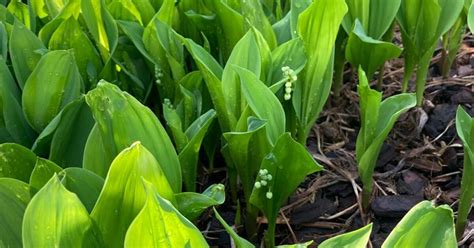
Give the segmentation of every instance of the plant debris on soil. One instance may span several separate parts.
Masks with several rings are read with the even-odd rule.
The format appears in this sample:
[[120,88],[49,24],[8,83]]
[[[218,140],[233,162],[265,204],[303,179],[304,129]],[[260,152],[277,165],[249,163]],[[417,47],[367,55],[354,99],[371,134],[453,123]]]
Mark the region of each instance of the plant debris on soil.
[[[380,247],[384,240],[409,209],[422,200],[430,200],[438,204],[449,204],[456,212],[463,164],[463,149],[456,135],[454,119],[457,106],[462,104],[470,114],[474,116],[474,40],[472,35],[466,37],[451,71],[451,77],[446,79],[440,76],[438,66],[441,54],[433,58],[425,94],[426,99],[423,109],[414,109],[401,117],[383,146],[374,175],[375,185],[370,211],[362,214],[358,201],[360,188],[355,157],[355,143],[357,134],[360,127],[357,90],[355,81],[350,70],[346,71],[346,78],[342,93],[338,100],[331,96],[308,141],[308,148],[315,158],[325,167],[325,171],[309,176],[281,210],[277,223],[277,244],[297,243],[312,240],[317,244],[328,238],[362,227],[370,219],[374,224],[369,246]],[[199,224],[210,245],[214,247],[232,247],[228,235],[211,213],[202,217]],[[398,59],[386,64],[383,79],[384,98],[400,91],[403,74],[403,59]],[[236,222],[235,207],[229,202],[219,208],[225,220],[243,233],[242,226]],[[474,247],[474,212],[471,211],[470,222],[463,239],[459,243],[460,247]],[[225,178],[225,169],[217,168],[200,180],[203,186]],[[262,217],[258,223],[266,226],[266,220]]]

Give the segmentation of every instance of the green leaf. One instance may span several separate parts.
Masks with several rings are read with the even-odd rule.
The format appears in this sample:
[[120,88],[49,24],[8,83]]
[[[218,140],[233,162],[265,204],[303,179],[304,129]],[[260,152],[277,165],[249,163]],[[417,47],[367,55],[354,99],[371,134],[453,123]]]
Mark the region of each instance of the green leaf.
[[50,122],[37,139],[34,144],[32,150],[40,156],[49,157],[49,159],[55,162],[64,168],[72,166],[81,167],[83,163],[83,155],[88,136],[92,129],[94,122],[91,111],[85,102],[85,97],[81,96],[80,98],[70,103]]
[[397,18],[402,36],[405,53],[405,69],[402,90],[406,91],[408,87],[408,82],[412,75],[415,69],[417,69],[416,85],[417,99],[418,106],[422,106],[423,95],[430,62],[439,38],[453,26],[457,19],[464,5],[464,0],[421,0],[414,2],[412,1],[402,0],[401,6],[397,16]]
[[351,232],[345,233],[334,237],[324,241],[317,247],[322,248],[331,248],[335,247],[346,248],[363,248],[367,247],[367,244],[369,240],[372,229],[372,222],[364,227]]
[[0,143],[13,142],[30,147],[36,135],[27,122],[23,113],[21,105],[21,94],[8,68],[4,59],[0,57]]
[[79,97],[83,86],[79,72],[71,53],[67,51],[60,50],[47,53],[39,62],[38,65],[31,74],[25,84],[22,97],[22,102],[23,108],[26,118],[30,124],[37,132],[41,132],[66,105]]
[[62,168],[55,164],[55,163],[45,159],[39,158],[37,158],[35,166],[31,174],[30,178],[29,183],[32,189],[36,192],[38,192],[43,186],[47,184],[50,179],[56,174],[57,174],[62,171]]
[[38,37],[42,40],[44,44],[49,44],[51,37],[56,31],[60,25],[70,18],[78,19],[80,14],[81,2],[80,0],[69,0],[59,14],[52,20],[43,26],[39,32]]
[[179,154],[179,159],[183,176],[185,188],[189,191],[195,191],[196,184],[197,170],[199,151],[200,151],[202,142],[208,130],[216,116],[215,110],[210,110],[204,114],[200,117],[186,130],[185,134],[188,138],[188,142],[184,148]]
[[52,50],[63,50],[72,49],[74,58],[87,89],[96,83],[97,78],[91,78],[87,72],[88,68],[92,65],[97,72],[103,67],[100,56],[87,36],[83,31],[77,20],[73,17],[70,17],[61,23],[51,37],[49,41],[49,48]]
[[0,144],[0,178],[5,177],[14,178],[20,180],[24,182],[29,182],[29,178],[35,166],[36,162],[36,155],[32,152],[26,148],[20,145],[11,143]]
[[251,243],[243,238],[242,238],[234,231],[232,227],[230,227],[220,215],[215,208],[213,208],[215,215],[219,222],[222,224],[224,228],[234,241],[236,247],[239,248],[255,248],[255,246]]
[[389,42],[378,41],[367,36],[359,20],[356,20],[354,28],[350,34],[345,52],[347,60],[355,67],[362,66],[362,69],[367,72],[367,76],[370,80],[372,78],[376,70],[380,68],[387,60],[399,57],[402,50],[397,46]]
[[255,35],[252,31],[248,31],[246,35],[236,44],[225,66],[222,77],[222,86],[228,109],[231,110],[235,118],[239,118],[245,107],[245,102],[242,95],[239,76],[232,66],[238,66],[246,69],[252,72],[258,78],[260,78],[261,66],[261,60],[259,47],[258,47]]
[[277,97],[274,94],[264,83],[259,80],[257,76],[248,70],[237,66],[232,67],[239,75],[241,82],[241,90],[249,106],[259,119],[266,121],[268,122],[267,130],[267,134],[271,144],[275,144],[277,140],[285,131],[285,113],[281,104]]
[[30,14],[29,15],[28,5],[25,4],[20,1],[11,1],[8,5],[7,10],[11,13],[19,20],[29,29],[31,29]]
[[28,78],[35,68],[41,57],[41,54],[35,51],[42,49],[47,49],[38,37],[34,33],[29,30],[22,24],[18,21],[16,21],[11,32],[9,46],[9,50],[13,67],[18,84],[22,90]]
[[90,213],[93,209],[95,205],[103,187],[104,183],[104,179],[93,173],[87,170],[80,168],[75,168],[73,167],[64,169],[60,174],[64,176],[62,183],[70,191],[76,194],[88,211]]
[[347,33],[350,33],[357,19],[361,22],[362,30],[370,37],[376,40],[380,40],[390,27],[400,7],[401,0],[345,0],[349,8],[349,13],[344,17],[343,26]]
[[174,194],[162,170],[162,166],[145,147],[137,142],[130,147],[122,151],[113,161],[105,180],[105,184],[94,208],[91,214],[92,219],[97,223],[102,234],[105,242],[109,247],[121,246],[123,244],[127,230],[129,226],[143,207],[147,198],[145,190],[142,183],[142,178],[148,180],[157,187],[159,193],[165,198],[174,202]]
[[[86,101],[90,107],[97,123],[103,148],[97,151],[87,148],[93,148],[99,144],[86,145],[85,156],[85,168],[89,169],[101,176],[106,176],[100,172],[106,171],[114,157],[122,150],[126,148],[136,141],[140,141],[143,145],[149,149],[162,166],[163,171],[174,192],[181,192],[181,171],[179,161],[171,141],[163,127],[153,112],[127,93],[122,91],[116,86],[101,80],[95,89],[89,92],[86,96]],[[101,161],[96,161],[97,156],[103,156],[106,158]],[[87,142],[97,141],[97,137],[92,139],[91,136]],[[118,133],[122,134],[119,136],[115,135]]]
[[265,15],[264,11],[263,11],[261,3],[258,1],[241,1],[241,10],[242,14],[249,26],[255,27],[262,34],[271,50],[275,49],[277,47],[277,43],[276,36],[268,19]]
[[310,247],[313,243],[313,241],[307,241],[309,242],[299,244],[283,245],[276,246],[276,248],[305,248]]
[[118,25],[121,29],[133,43],[134,45],[141,54],[150,62],[154,62],[154,60],[148,52],[145,47],[145,45],[142,39],[144,31],[144,28],[138,24],[134,22],[124,21],[118,20],[117,23]]
[[95,41],[104,62],[107,64],[117,45],[118,41],[118,33],[117,26],[115,22],[110,14],[105,7],[104,0],[82,0],[81,5],[82,13],[87,27]]
[[453,213],[450,207],[446,205],[443,205],[435,208],[432,203],[428,201],[423,201],[412,208],[397,225],[390,234],[382,245],[383,248],[421,247],[419,248],[439,247],[446,248],[457,247],[453,219]]
[[113,19],[138,22],[139,24],[143,25],[143,23],[139,11],[131,0],[117,0],[113,1],[109,1],[107,8],[112,16],[115,18]]
[[[260,167],[262,171],[266,170],[271,177],[271,180],[264,180],[263,175],[259,175],[256,182],[266,181],[266,185],[261,184],[261,187],[254,187],[250,200],[250,203],[254,205],[264,212],[269,222],[269,232],[274,234],[274,229],[276,220],[280,207],[287,201],[288,197],[292,194],[307,175],[322,170],[322,167],[315,162],[304,146],[293,140],[289,133],[284,133],[278,140],[273,149],[264,159]],[[266,238],[272,238],[272,234],[271,235]]]
[[471,5],[469,9],[468,16],[468,25],[470,30],[473,31],[474,29],[474,3],[472,4]]
[[241,132],[228,132],[223,134],[223,135],[227,142],[227,147],[231,160],[237,171],[242,185],[245,198],[248,202],[250,198],[258,172],[258,170],[264,157],[271,151],[272,147],[267,136],[266,128],[268,123],[253,117],[247,119],[246,130]]
[[467,223],[467,219],[471,210],[471,203],[474,196],[474,182],[473,178],[474,174],[474,118],[470,117],[468,113],[459,105],[456,115],[456,129],[459,137],[463,143],[464,151],[464,158],[463,173],[461,183],[461,191],[456,228],[457,237],[462,237]]
[[298,136],[298,139],[305,142],[310,130],[318,117],[329,95],[332,80],[333,56],[334,45],[339,28],[342,19],[347,11],[347,7],[344,0],[319,0],[313,2],[300,16],[298,20],[298,33],[303,40],[306,53],[312,55],[308,60],[300,80],[295,83],[295,90],[293,100],[294,106],[301,125]]
[[371,89],[364,71],[359,68],[359,83],[358,90],[360,98],[361,120],[361,128],[358,135],[356,143],[356,157],[358,164],[359,174],[364,186],[363,206],[368,207],[368,201],[370,197],[372,189],[372,177],[378,157],[384,141],[393,127],[399,116],[407,111],[416,105],[416,96],[413,94],[399,94],[388,98],[381,102],[381,93]]
[[195,221],[207,208],[223,204],[225,200],[225,190],[224,185],[220,184],[214,184],[210,186],[201,194],[193,192],[186,192],[180,193],[175,195],[177,204],[177,208],[181,214],[191,221]]
[[216,18],[217,26],[217,30],[213,30],[213,32],[217,32],[217,37],[220,56],[225,61],[228,59],[233,49],[240,39],[244,36],[245,32],[244,21],[244,17],[239,13],[230,7],[225,1],[219,0],[211,0],[207,2],[206,7],[216,14]]
[[0,234],[0,244],[5,247],[22,247],[22,223],[25,210],[31,198],[30,193],[29,185],[21,181],[10,178],[0,178]]
[[222,131],[226,132],[232,130],[236,124],[236,117],[229,113],[221,80],[223,72],[222,68],[216,60],[203,48],[190,39],[182,39],[187,49],[192,56],[202,74],[205,81],[218,117],[219,123]]
[[296,73],[300,73],[303,69],[307,61],[307,57],[304,48],[304,44],[300,38],[296,38],[282,44],[272,51],[272,58],[273,62],[272,67],[272,75],[271,79],[272,85],[282,80],[284,77],[282,70],[282,67],[287,66],[294,70]]
[[209,247],[201,233],[194,225],[180,214],[173,206],[170,202],[161,197],[156,188],[157,186],[145,180],[142,180],[146,189],[146,201],[144,206],[131,224],[127,232],[124,245],[126,247]]
[[49,181],[32,199],[25,211],[22,230],[23,243],[24,247],[94,247],[102,245],[98,234],[93,222],[85,208],[75,194],[67,191],[61,183],[58,176],[54,175]]

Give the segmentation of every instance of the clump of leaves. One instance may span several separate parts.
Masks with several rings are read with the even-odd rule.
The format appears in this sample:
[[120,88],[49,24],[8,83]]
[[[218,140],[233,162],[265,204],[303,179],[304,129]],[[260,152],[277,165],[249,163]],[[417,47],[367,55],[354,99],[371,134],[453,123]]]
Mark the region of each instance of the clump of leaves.
[[356,146],[356,157],[358,165],[359,175],[363,184],[362,204],[364,208],[368,208],[370,199],[372,193],[373,181],[372,177],[381,148],[389,133],[393,127],[399,116],[415,106],[416,102],[416,98],[414,94],[401,94],[389,97],[382,102],[382,93],[370,88],[365,72],[359,68],[359,83],[358,87],[360,111],[361,128],[357,137]]

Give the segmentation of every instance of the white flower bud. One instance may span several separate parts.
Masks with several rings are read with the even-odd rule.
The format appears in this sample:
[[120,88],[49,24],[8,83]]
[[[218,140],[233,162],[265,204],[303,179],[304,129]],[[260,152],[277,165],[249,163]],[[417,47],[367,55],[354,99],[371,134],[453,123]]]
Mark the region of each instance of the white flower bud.
[[287,101],[291,99],[291,94],[286,93],[284,96],[284,100],[285,100]]
[[254,187],[258,189],[261,188],[261,186],[262,186],[260,182],[255,182],[254,186],[256,186]]
[[285,88],[291,88],[292,87],[292,83],[290,82],[286,82],[288,83],[285,83],[284,87],[285,85]]
[[290,94],[292,92],[292,88],[285,88],[285,92],[286,94]]
[[264,180],[260,181],[260,182],[262,186],[266,186],[267,185],[267,181]]
[[272,192],[267,192],[266,195],[267,200],[268,199],[272,199],[273,196]]
[[266,178],[266,180],[271,181],[272,179],[272,175],[268,174]]

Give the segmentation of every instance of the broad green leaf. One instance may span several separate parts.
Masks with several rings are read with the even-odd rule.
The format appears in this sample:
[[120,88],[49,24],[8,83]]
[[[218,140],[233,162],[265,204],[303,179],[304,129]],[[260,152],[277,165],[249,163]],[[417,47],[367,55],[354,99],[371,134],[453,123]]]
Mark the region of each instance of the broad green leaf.
[[229,132],[222,134],[227,142],[228,151],[242,184],[244,195],[246,200],[249,200],[253,189],[255,180],[257,176],[259,168],[264,157],[271,151],[272,147],[267,136],[267,129],[268,123],[253,117],[247,118],[247,127],[245,131],[239,132]]
[[187,192],[180,193],[175,195],[177,204],[177,208],[181,214],[191,221],[195,221],[207,208],[223,204],[225,200],[225,190],[224,185],[220,184],[213,184],[206,189],[203,193]]
[[22,24],[18,21],[16,21],[11,32],[9,46],[9,50],[12,63],[16,78],[19,85],[23,90],[23,88],[28,78],[35,68],[41,57],[41,54],[36,51],[43,49],[47,49],[38,37],[34,33],[29,30]]
[[26,148],[20,145],[11,143],[0,144],[0,178],[6,177],[13,178],[20,180],[24,182],[28,182],[31,174],[35,166],[36,162],[36,155],[32,152]]
[[201,233],[194,225],[177,211],[170,202],[163,198],[161,196],[157,190],[157,186],[143,179],[146,190],[146,200],[143,207],[131,224],[126,234],[124,246],[129,247],[209,247]]
[[225,62],[228,59],[234,47],[240,39],[244,36],[245,32],[245,28],[244,17],[239,13],[230,7],[225,1],[221,0],[206,0],[206,5],[211,11],[215,13],[216,17],[217,27],[219,29],[212,31],[218,33],[217,37],[220,56]]
[[21,94],[8,68],[4,59],[0,57],[0,143],[13,142],[30,147],[36,135],[27,122],[23,113],[21,105]]
[[243,238],[242,238],[236,233],[232,227],[230,227],[220,215],[215,208],[213,208],[215,215],[218,220],[222,225],[229,235],[230,235],[234,242],[237,248],[255,248],[255,246],[251,243]]
[[275,49],[277,46],[277,42],[276,37],[271,25],[262,8],[260,1],[241,1],[241,9],[242,15],[248,23],[247,25],[254,27],[262,34],[271,50]]
[[356,19],[355,25],[351,33],[350,33],[345,53],[347,60],[356,68],[360,66],[366,72],[368,79],[372,78],[376,70],[380,68],[387,60],[396,58],[400,55],[402,50],[397,46],[389,42],[378,41],[367,36],[360,22]]
[[57,174],[62,171],[62,168],[55,164],[55,163],[45,159],[39,158],[37,158],[35,166],[31,174],[29,182],[30,186],[35,192],[35,193],[39,191],[43,186],[47,184],[50,179],[56,174]]
[[364,186],[363,206],[368,207],[368,201],[370,197],[372,189],[372,177],[378,157],[384,141],[393,127],[399,116],[407,111],[416,105],[416,96],[413,94],[399,94],[388,98],[381,102],[381,93],[371,89],[364,71],[359,68],[359,83],[358,90],[360,98],[361,120],[362,125],[357,138],[356,145],[356,157],[358,164],[359,174]]
[[456,129],[459,137],[463,143],[464,151],[464,160],[463,173],[461,183],[461,191],[456,228],[457,237],[462,237],[467,223],[467,219],[471,210],[471,203],[474,196],[474,179],[473,181],[474,173],[474,118],[470,117],[468,113],[460,105],[457,110],[456,119]]
[[22,105],[26,118],[30,124],[37,132],[41,132],[66,105],[79,97],[83,88],[83,86],[79,72],[71,53],[67,51],[60,50],[49,52],[41,58],[37,66],[31,74],[25,84],[22,97]]
[[72,49],[74,58],[87,89],[96,83],[97,78],[91,78],[87,72],[92,65],[98,72],[102,67],[100,56],[87,36],[83,31],[79,23],[74,17],[70,17],[59,25],[49,41],[49,49],[54,50],[65,50]]
[[345,233],[334,237],[324,241],[317,247],[322,248],[331,248],[335,247],[346,248],[363,248],[367,247],[367,244],[369,240],[372,229],[372,222],[364,227],[351,232]]
[[143,25],[142,19],[138,9],[136,7],[132,1],[133,0],[116,0],[114,1],[110,1],[110,2],[107,6],[107,8],[112,16],[115,18],[113,19],[121,20],[138,22],[139,24]]
[[29,15],[28,5],[19,1],[10,1],[7,8],[9,12],[13,14],[18,20],[22,21],[22,22],[27,28],[31,30],[30,13]]
[[[85,168],[90,169],[103,177],[104,175],[99,173],[104,171],[104,168],[108,168],[114,157],[122,150],[126,148],[136,141],[140,141],[152,153],[162,166],[163,171],[174,192],[181,192],[181,170],[177,154],[165,130],[153,112],[127,93],[122,91],[116,86],[101,80],[95,89],[89,92],[86,97],[86,101],[92,111],[98,127],[103,146],[99,151],[87,149],[88,145],[86,144],[85,156],[90,156],[90,158],[85,158],[84,162],[92,162],[92,164],[85,164]],[[104,156],[105,160],[99,161],[93,160],[98,156]],[[119,136],[115,135],[118,133],[122,134]],[[101,154],[102,149],[105,153]],[[89,146],[98,146],[99,144]],[[90,137],[88,141],[92,141]]]
[[239,75],[241,82],[241,90],[249,106],[259,119],[267,121],[267,134],[269,139],[272,144],[275,144],[277,140],[285,131],[285,113],[279,100],[265,84],[259,80],[257,76],[248,70],[237,66],[232,67]]
[[[110,164],[109,158],[106,158],[107,151],[105,149],[103,140],[100,132],[99,125],[96,123],[93,127],[87,139],[86,144],[84,150],[83,163],[82,167],[104,178],[106,177]],[[105,154],[102,156],[94,156],[94,154]]]
[[100,237],[94,224],[87,211],[75,194],[67,191],[61,183],[57,175],[55,175],[49,181],[32,199],[25,211],[22,230],[23,230],[22,237],[24,247],[92,247],[101,246]]
[[382,245],[382,248],[391,248],[414,247],[426,248],[433,247],[452,248],[457,247],[453,219],[453,214],[452,210],[449,206],[445,205],[434,207],[432,203],[428,201],[423,201],[413,207],[402,219],[393,230]]
[[193,58],[202,74],[205,81],[218,117],[219,123],[222,131],[226,132],[231,130],[235,127],[236,123],[236,118],[228,111],[222,83],[221,80],[223,72],[222,68],[219,64],[204,48],[200,46],[190,39],[183,39],[184,44]]
[[75,168],[73,167],[64,169],[60,174],[64,177],[62,182],[67,189],[72,192],[76,194],[90,214],[93,210],[104,184],[104,179],[93,173],[85,169],[81,168]]
[[25,210],[31,198],[30,193],[29,185],[24,182],[10,178],[0,178],[0,234],[0,245],[4,247],[22,247],[22,223]]
[[295,83],[295,90],[293,100],[293,104],[300,123],[300,128],[298,136],[298,140],[303,143],[306,139],[310,130],[318,117],[329,95],[331,86],[333,62],[334,46],[339,27],[342,20],[347,11],[347,7],[344,0],[319,0],[313,2],[300,16],[298,20],[298,32],[304,43],[306,53],[311,55],[308,60],[300,80]]
[[172,28],[158,19],[159,18],[154,18],[148,25],[143,32],[143,43],[150,56],[155,64],[155,74],[161,73],[160,76],[156,75],[158,88],[160,92],[161,99],[166,98],[173,100],[179,88],[178,82],[185,74],[183,66],[184,63],[183,46],[180,41],[180,38]]
[[307,60],[307,56],[304,49],[304,44],[300,38],[296,38],[282,44],[272,51],[272,58],[273,62],[272,67],[272,75],[271,79],[272,85],[282,80],[284,77],[282,70],[282,67],[287,66],[294,70],[296,73],[300,73],[303,69],[305,65]]
[[51,143],[49,158],[64,168],[67,167],[81,167],[83,163],[83,155],[88,136],[92,129],[94,122],[91,111],[85,102],[84,96],[66,106],[61,115],[61,119],[57,127],[54,132]]
[[117,45],[118,41],[118,33],[117,26],[115,22],[110,14],[105,7],[104,0],[81,0],[81,7],[83,16],[87,27],[95,41],[104,62],[107,64]]
[[132,222],[144,206],[147,196],[142,182],[142,178],[149,181],[157,187],[159,193],[165,198],[174,202],[174,194],[162,170],[163,163],[158,163],[151,152],[149,152],[141,143],[137,142],[131,146],[122,151],[114,160],[111,165],[102,190],[95,206],[91,214],[92,219],[97,223],[102,234],[104,240],[108,247],[115,247],[123,244],[127,230]]
[[9,24],[1,23],[0,26],[0,49],[0,53],[5,61],[6,59],[7,61],[8,51],[8,39],[9,37],[6,26],[7,25]]
[[[80,14],[81,6],[81,0],[69,0],[59,14],[52,20],[43,26],[39,32],[38,37],[42,40],[44,44],[49,44],[52,35],[55,33],[59,26],[63,24],[67,19],[71,18],[78,19]],[[36,0],[32,2],[36,2]]]
[[402,90],[406,91],[408,87],[408,82],[412,75],[415,69],[417,69],[416,78],[417,105],[421,107],[422,103],[424,90],[431,58],[435,50],[439,38],[453,26],[457,19],[464,5],[464,0],[422,0],[414,1],[402,0],[401,6],[397,16],[397,20],[399,24],[405,51],[405,62],[404,79],[402,85]]
[[[263,184],[259,187],[254,187],[250,200],[251,203],[263,211],[268,220],[272,232],[274,232],[275,222],[280,208],[303,180],[309,174],[322,170],[322,167],[315,162],[304,146],[292,139],[289,133],[285,133],[279,138],[271,152],[266,156],[262,162],[260,169],[268,173],[265,177],[267,180],[264,180],[263,175],[259,175],[256,182],[266,181],[266,185]],[[268,174],[271,176],[271,180],[268,180]]]
[[145,47],[145,45],[142,39],[144,31],[144,28],[138,24],[134,22],[124,21],[118,20],[117,23],[118,25],[121,29],[133,43],[137,49],[149,62],[154,62],[154,60],[148,52]]
[[231,110],[235,118],[238,118],[245,108],[245,102],[242,95],[239,76],[233,68],[234,65],[244,68],[252,72],[258,78],[260,78],[261,64],[260,52],[257,43],[255,35],[252,31],[249,31],[235,46],[225,66],[222,77],[222,85],[228,109]]
[[132,0],[132,1],[138,10],[141,16],[142,21],[144,25],[147,25],[152,19],[155,14],[155,10],[152,4],[149,0]]
[[57,16],[64,7],[66,2],[68,2],[65,0],[44,0],[44,1],[50,17],[53,18]]
[[187,137],[188,141],[186,145],[183,150],[179,154],[179,159],[185,187],[189,191],[195,191],[196,183],[197,171],[199,152],[201,148],[201,144],[208,130],[216,116],[215,110],[210,110],[204,114],[200,117],[186,130],[185,134]]
[[81,96],[80,98],[68,104],[64,108],[48,125],[40,134],[36,140],[32,148],[33,151],[40,156],[48,157],[63,167],[73,166],[82,167],[83,152],[87,138],[94,124],[91,112],[85,102],[85,97]]
[[357,19],[361,22],[362,30],[370,37],[376,40],[380,40],[390,27],[400,7],[401,0],[346,0],[349,11],[345,17],[342,24],[347,33],[350,33]]

